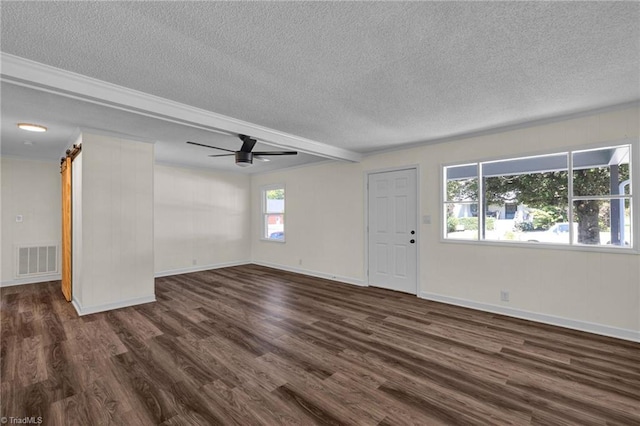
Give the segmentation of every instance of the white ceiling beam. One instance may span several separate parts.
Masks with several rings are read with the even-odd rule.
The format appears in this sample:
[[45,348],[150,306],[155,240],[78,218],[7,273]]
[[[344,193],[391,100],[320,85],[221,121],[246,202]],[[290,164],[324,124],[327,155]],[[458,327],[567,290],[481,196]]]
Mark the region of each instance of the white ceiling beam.
[[38,90],[43,90],[139,114],[219,133],[234,135],[245,134],[276,147],[294,150],[331,159],[358,162],[362,159],[362,154],[240,120],[117,85],[29,60],[13,55],[1,53],[0,58],[1,62],[0,73],[2,81],[18,84]]

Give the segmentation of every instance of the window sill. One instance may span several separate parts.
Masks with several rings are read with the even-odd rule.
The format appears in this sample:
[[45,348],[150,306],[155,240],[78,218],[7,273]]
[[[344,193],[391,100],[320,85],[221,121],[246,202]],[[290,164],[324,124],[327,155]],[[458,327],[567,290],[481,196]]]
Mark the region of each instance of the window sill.
[[457,244],[481,246],[506,247],[515,248],[533,249],[556,250],[580,252],[601,253],[636,255],[640,254],[640,249],[636,248],[619,247],[611,246],[597,246],[544,243],[523,242],[517,241],[508,242],[502,241],[484,240],[480,241],[476,240],[461,240],[441,238],[439,242],[449,244]]
[[275,243],[279,243],[283,244],[287,241],[283,239],[276,239],[260,238],[260,241]]

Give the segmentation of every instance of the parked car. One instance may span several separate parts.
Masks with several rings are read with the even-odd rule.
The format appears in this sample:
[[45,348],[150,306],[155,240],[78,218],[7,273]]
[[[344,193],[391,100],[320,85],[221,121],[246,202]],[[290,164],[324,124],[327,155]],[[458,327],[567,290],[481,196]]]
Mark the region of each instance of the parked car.
[[280,240],[284,240],[284,232],[274,232],[269,235],[269,239]]
[[[569,224],[565,222],[563,223],[558,223],[554,225],[546,231],[530,232],[524,232],[519,239],[522,241],[546,243],[560,243],[569,244]],[[609,231],[602,231],[600,234],[599,244],[611,245],[611,236]],[[578,224],[574,222],[574,243],[578,243]],[[629,233],[625,234],[625,243],[618,245],[630,246]]]
[[[570,242],[569,237],[569,222],[562,222],[554,225],[545,231],[531,232],[524,232],[521,237],[522,241],[547,243],[563,243],[567,244]],[[578,229],[578,224],[573,222],[574,239],[577,239]]]

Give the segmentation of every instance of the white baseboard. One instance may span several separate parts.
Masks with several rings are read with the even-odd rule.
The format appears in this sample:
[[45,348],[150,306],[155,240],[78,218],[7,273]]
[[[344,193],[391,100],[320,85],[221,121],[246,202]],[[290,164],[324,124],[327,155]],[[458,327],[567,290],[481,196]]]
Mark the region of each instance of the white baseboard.
[[513,317],[567,328],[636,342],[640,342],[640,331],[619,328],[610,326],[565,318],[556,316],[489,304],[437,294],[424,292],[420,292],[418,297],[425,299],[468,308],[505,315]]
[[[502,306],[484,303],[427,292],[419,292],[418,297],[429,300],[494,313],[587,332],[636,342],[640,342],[640,331],[619,328],[606,325],[571,319]],[[363,287],[367,286],[365,280],[331,274],[267,262],[252,261],[238,261],[156,272],[155,278],[236,266],[254,264],[267,267]],[[156,301],[154,294],[149,296],[96,306],[82,307],[75,298],[71,302],[80,316]],[[5,287],[54,281],[62,279],[60,274],[4,281],[0,283],[0,287]]]
[[249,260],[237,261],[222,263],[206,265],[199,265],[191,267],[156,272],[154,275],[156,279],[157,278],[169,276],[209,270],[222,268],[229,267],[245,265],[251,263]]
[[61,274],[54,274],[52,275],[42,275],[34,277],[25,278],[21,278],[5,281],[0,282],[0,287],[8,287],[12,286],[28,284],[43,283],[53,281],[61,280]]
[[156,301],[155,294],[152,295],[131,299],[107,304],[84,307],[76,300],[78,299],[73,298],[72,303],[77,312],[80,316],[122,308],[136,305],[154,302]]
[[283,265],[266,262],[257,261],[253,261],[250,263],[257,265],[286,271],[330,280],[353,285],[364,287],[368,286],[364,280],[325,273],[323,272],[314,271],[301,268],[297,268]]

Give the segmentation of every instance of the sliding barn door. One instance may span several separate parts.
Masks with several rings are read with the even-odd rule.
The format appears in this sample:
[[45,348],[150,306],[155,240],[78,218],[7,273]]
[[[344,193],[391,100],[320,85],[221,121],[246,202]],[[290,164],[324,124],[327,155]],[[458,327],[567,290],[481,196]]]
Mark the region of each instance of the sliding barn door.
[[72,267],[71,260],[72,250],[71,246],[72,226],[72,219],[71,208],[72,202],[71,185],[72,181],[71,168],[72,157],[67,156],[63,161],[61,165],[62,187],[62,246],[61,250],[62,256],[62,271],[61,275],[62,283],[62,293],[67,301],[71,301],[71,279]]

